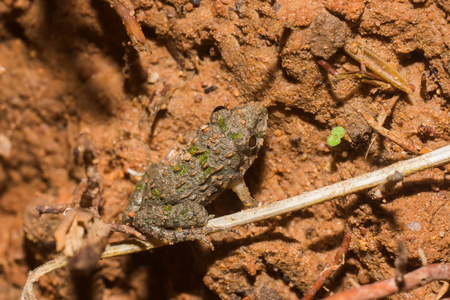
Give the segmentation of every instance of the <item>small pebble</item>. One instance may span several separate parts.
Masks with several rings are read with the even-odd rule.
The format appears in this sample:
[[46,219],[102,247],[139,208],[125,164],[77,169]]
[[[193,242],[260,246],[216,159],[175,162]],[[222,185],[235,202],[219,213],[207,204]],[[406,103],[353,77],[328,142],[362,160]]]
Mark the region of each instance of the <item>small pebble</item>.
[[203,97],[201,95],[197,95],[196,97],[195,95],[194,102],[196,103],[200,103],[202,101]]
[[218,50],[214,47],[211,47],[209,50],[209,55],[212,57],[217,57],[219,53],[218,54]]
[[421,226],[420,223],[416,222],[410,222],[405,225],[411,230],[414,231],[419,231],[421,230]]
[[191,3],[187,3],[185,6],[186,11],[190,12],[191,11],[194,9],[194,5]]
[[277,2],[275,2],[275,3],[272,7],[275,12],[278,12],[280,10],[281,6],[282,5]]
[[184,135],[179,134],[177,138],[178,142],[181,144],[185,144],[186,142],[183,136]]
[[10,139],[6,136],[2,134],[0,134],[0,156],[6,159],[10,157],[12,145]]
[[213,85],[214,86],[211,86],[207,88],[204,89],[205,94],[208,94],[218,89],[217,86]]
[[191,3],[195,6],[199,6],[200,4],[200,0],[191,0]]
[[150,74],[148,78],[148,82],[153,84],[157,82],[159,78],[159,73],[155,72],[154,72],[150,73]]

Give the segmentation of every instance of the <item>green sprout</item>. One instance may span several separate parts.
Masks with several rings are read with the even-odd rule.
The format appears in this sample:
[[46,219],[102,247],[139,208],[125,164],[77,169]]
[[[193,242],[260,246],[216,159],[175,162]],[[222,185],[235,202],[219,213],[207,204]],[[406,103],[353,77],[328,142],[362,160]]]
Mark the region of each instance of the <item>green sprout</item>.
[[339,145],[341,141],[342,137],[344,137],[345,133],[345,129],[343,127],[339,126],[338,126],[334,128],[333,128],[329,137],[328,135],[327,141],[329,145],[333,147]]

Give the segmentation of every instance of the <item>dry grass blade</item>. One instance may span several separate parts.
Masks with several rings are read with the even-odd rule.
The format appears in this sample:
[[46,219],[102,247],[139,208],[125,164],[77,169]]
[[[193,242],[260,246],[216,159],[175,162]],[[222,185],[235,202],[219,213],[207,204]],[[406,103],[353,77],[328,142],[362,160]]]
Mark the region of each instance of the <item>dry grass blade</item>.
[[347,42],[344,48],[345,52],[353,58],[365,66],[377,75],[395,87],[407,93],[407,94],[411,94],[412,92],[411,88],[406,80],[400,75],[396,69],[373,52],[365,48],[359,44],[354,42]]
[[26,284],[23,289],[21,299],[24,300],[35,300],[36,298],[33,291],[34,285],[41,277],[50,272],[57,269],[67,266],[69,259],[68,257],[62,255],[57,258],[47,262],[29,273]]
[[402,147],[402,148],[415,154],[425,153],[428,152],[428,149],[416,146],[411,143],[405,138],[383,127],[378,123],[368,114],[362,111],[358,111],[363,117],[368,124],[376,131],[380,134]]
[[205,226],[216,228],[217,230],[230,228],[266,219],[275,216],[298,210],[312,205],[325,202],[332,199],[350,194],[376,186],[385,182],[387,177],[393,174],[397,171],[405,176],[430,168],[445,164],[450,162],[450,145],[409,160],[399,162],[392,165],[367,174],[344,181],[309,192],[283,200],[277,201],[261,207],[246,210],[233,214],[213,219]]

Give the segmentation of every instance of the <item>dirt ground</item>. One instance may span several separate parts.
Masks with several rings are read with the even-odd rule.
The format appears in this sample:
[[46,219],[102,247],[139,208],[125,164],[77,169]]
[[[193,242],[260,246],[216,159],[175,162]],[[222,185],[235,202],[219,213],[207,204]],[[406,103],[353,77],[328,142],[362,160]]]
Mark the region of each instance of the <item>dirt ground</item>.
[[[416,155],[385,138],[378,138],[365,159],[373,131],[358,111],[362,110],[376,118],[392,97],[401,96],[383,126],[415,145],[432,150],[450,142],[450,2],[446,0],[349,1],[273,0],[269,1],[245,0],[140,0],[120,1],[135,15],[153,52],[138,52],[128,43],[129,39],[120,18],[107,2],[98,0],[5,0],[0,3],[0,221],[0,299],[19,299],[28,271],[57,256],[53,233],[62,216],[52,215],[37,216],[36,204],[72,203],[75,189],[85,176],[82,166],[76,163],[73,151],[80,133],[87,132],[98,151],[98,165],[104,188],[101,215],[105,222],[118,222],[137,180],[126,169],[141,171],[150,163],[161,161],[173,148],[185,146],[194,131],[207,122],[213,109],[220,105],[231,107],[250,101],[261,101],[269,108],[269,126],[263,148],[245,178],[253,197],[263,203],[270,203],[368,172]],[[228,233],[212,234],[215,252],[202,242],[187,242],[125,257],[101,261],[95,271],[84,279],[70,280],[71,276],[65,268],[42,278],[35,290],[39,299],[301,299],[339,248],[345,229],[351,232],[352,240],[342,268],[324,284],[318,298],[352,287],[393,277],[398,241],[406,243],[411,271],[421,265],[419,249],[423,250],[429,263],[450,262],[450,178],[450,165],[412,175],[392,194],[376,201],[361,193],[240,228],[241,237]],[[399,71],[414,90],[409,96],[398,90],[387,90],[354,76],[338,79],[319,65],[318,60],[325,60],[340,74],[358,72],[363,67],[342,50],[351,40],[371,50]],[[243,209],[233,192],[227,192],[206,208],[218,217]],[[435,282],[424,287],[394,296],[389,299],[435,299],[443,284]],[[339,146],[332,148],[325,143],[331,129],[337,126],[345,127],[347,135]],[[168,103],[150,127],[151,104],[165,97]],[[123,240],[124,234],[113,233],[109,241]]]

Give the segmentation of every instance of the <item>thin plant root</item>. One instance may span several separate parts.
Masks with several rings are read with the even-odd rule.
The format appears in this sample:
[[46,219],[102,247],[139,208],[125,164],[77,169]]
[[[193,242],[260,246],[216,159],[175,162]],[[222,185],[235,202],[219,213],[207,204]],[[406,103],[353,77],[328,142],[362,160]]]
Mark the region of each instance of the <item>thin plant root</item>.
[[443,285],[441,289],[435,299],[435,300],[439,300],[442,299],[442,298],[447,292],[449,288],[449,282],[447,281],[443,281]]
[[351,239],[351,235],[349,231],[345,231],[342,243],[337,252],[334,258],[327,266],[322,272],[308,292],[304,296],[303,300],[312,300],[315,295],[320,289],[328,278],[344,263],[344,255],[348,250]]

